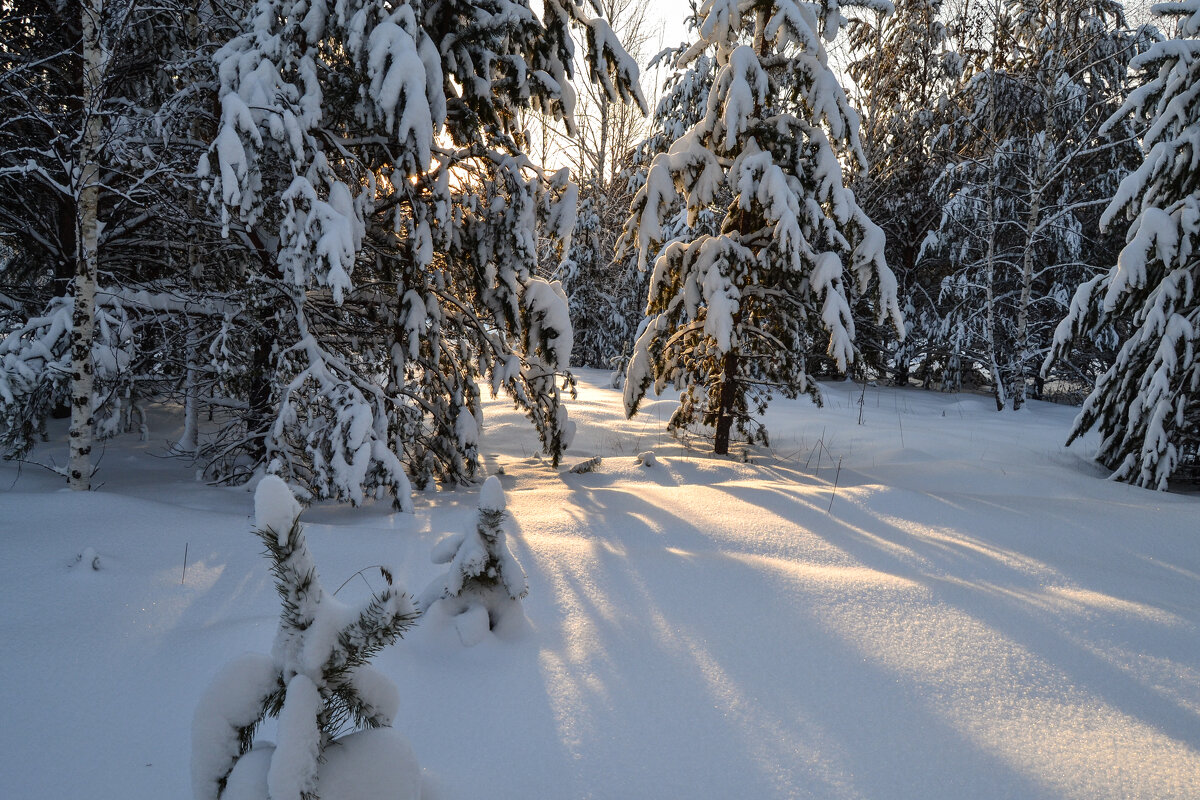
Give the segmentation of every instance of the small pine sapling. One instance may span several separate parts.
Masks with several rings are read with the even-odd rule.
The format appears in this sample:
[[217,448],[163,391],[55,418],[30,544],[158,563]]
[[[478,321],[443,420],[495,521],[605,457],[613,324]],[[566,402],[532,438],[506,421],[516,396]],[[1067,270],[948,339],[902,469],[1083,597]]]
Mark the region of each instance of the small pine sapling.
[[506,509],[506,500],[498,478],[488,477],[481,491],[478,518],[474,529],[445,539],[435,549],[432,555],[434,563],[449,563],[449,569],[433,581],[418,598],[418,606],[426,612],[438,601],[445,601],[464,645],[471,646],[479,642],[487,630],[494,629],[515,609],[520,610],[520,600],[527,595],[528,588],[525,572],[507,547],[506,537],[511,530],[512,516]]
[[570,468],[569,472],[576,474],[583,474],[591,472],[598,468],[602,462],[601,456],[594,456],[576,464]]
[[[389,785],[389,796],[411,798],[419,796],[419,770],[407,742],[389,729],[398,707],[398,690],[386,676],[369,666],[369,659],[411,627],[417,616],[408,596],[394,585],[387,570],[381,570],[387,587],[354,610],[323,591],[299,521],[300,507],[281,478],[269,476],[261,481],[255,495],[256,533],[265,544],[283,606],[271,655],[247,654],[225,665],[203,696],[193,719],[192,762],[193,793],[196,800],[238,797],[275,800],[313,800],[365,796],[360,789]],[[255,732],[267,716],[277,719],[277,741],[274,745],[255,743]]]

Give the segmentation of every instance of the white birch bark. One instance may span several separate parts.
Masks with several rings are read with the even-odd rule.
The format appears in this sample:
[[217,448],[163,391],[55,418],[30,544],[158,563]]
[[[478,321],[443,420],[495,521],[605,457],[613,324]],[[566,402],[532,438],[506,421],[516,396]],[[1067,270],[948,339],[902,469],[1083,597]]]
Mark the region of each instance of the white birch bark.
[[77,187],[77,216],[79,249],[76,260],[75,295],[71,341],[72,364],[71,393],[72,414],[69,435],[68,485],[72,490],[85,491],[89,489],[93,468],[91,456],[94,438],[92,397],[94,385],[93,343],[95,327],[95,303],[99,236],[100,228],[98,218],[99,172],[98,160],[101,131],[101,119],[97,108],[104,65],[104,58],[100,40],[100,20],[103,0],[86,0],[82,5],[83,103],[84,126],[79,152]]
[[1017,319],[1017,377],[1013,400],[1013,408],[1018,409],[1025,403],[1027,389],[1028,368],[1032,355],[1030,345],[1030,312],[1036,241],[1040,233],[1043,195],[1048,185],[1047,174],[1049,167],[1050,135],[1054,128],[1054,91],[1062,39],[1062,20],[1058,13],[1060,6],[1055,5],[1054,43],[1047,64],[1040,76],[1040,89],[1043,103],[1042,138],[1039,145],[1031,183],[1031,196],[1026,224],[1022,269],[1022,280]]
[[[996,313],[994,292],[996,277],[996,261],[995,256],[997,228],[996,211],[997,177],[994,156],[988,156],[993,159],[988,171],[987,214],[987,245],[985,267],[986,311],[985,324],[985,335],[989,364],[994,384],[994,397],[998,411],[1002,411],[1007,403],[1006,388],[1004,384],[1004,376],[998,360],[996,342]],[[988,76],[988,104],[989,110],[987,134],[993,143],[998,140],[997,110],[995,86],[996,74],[995,59]],[[994,5],[994,19],[1000,20],[1000,5],[998,1]]]
[[184,429],[179,438],[172,446],[172,452],[192,456],[196,456],[198,441],[198,376],[196,333],[197,325],[190,316],[187,325],[187,361],[184,388]]

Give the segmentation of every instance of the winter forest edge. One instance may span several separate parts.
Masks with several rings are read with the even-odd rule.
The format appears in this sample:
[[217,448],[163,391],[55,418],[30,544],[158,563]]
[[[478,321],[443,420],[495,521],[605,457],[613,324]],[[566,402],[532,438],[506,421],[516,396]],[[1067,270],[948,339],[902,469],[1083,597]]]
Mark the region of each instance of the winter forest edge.
[[[72,410],[70,482],[89,485],[93,442],[137,428],[146,402],[177,401],[188,419],[175,451],[197,460],[208,480],[240,482],[261,471],[280,475],[307,498],[352,501],[386,493],[404,509],[411,486],[475,480],[481,387],[507,393],[527,414],[554,464],[571,441],[569,365],[614,367],[624,374],[629,414],[649,388],[685,390],[670,427],[714,430],[716,453],[727,453],[731,435],[767,442],[759,417],[772,394],[820,396],[812,378],[845,375],[949,388],[990,387],[998,409],[1019,409],[1029,391],[1087,398],[1075,431],[1102,430],[1099,458],[1118,478],[1161,490],[1181,463],[1194,468],[1197,431],[1195,97],[1195,4],[1155,6],[1173,36],[1129,25],[1117,3],[1038,2],[955,7],[923,2],[832,5],[707,3],[694,11],[694,42],[656,56],[666,75],[653,120],[639,124],[639,68],[607,23],[574,0],[496,18],[487,4],[247,3],[243,9],[113,3],[101,8],[14,3],[7,19],[4,145],[2,441],[7,457],[23,457],[58,408]],[[825,51],[842,31],[858,111]],[[620,3],[608,10],[646,49],[645,16]],[[572,169],[539,166],[559,136]]]
[[[772,445],[766,415],[773,399],[827,401],[829,380],[875,385],[987,396],[1002,424],[1020,425],[1029,399],[1079,406],[1067,441],[1091,435],[1104,475],[1146,490],[1192,489],[1200,468],[1200,0],[1160,3],[1137,15],[1108,0],[708,1],[691,6],[687,42],[662,48],[644,8],[628,0],[336,0],[166,0],[0,0],[0,190],[0,448],[7,460],[58,473],[72,490],[103,483],[105,442],[151,436],[150,419],[164,408],[184,421],[167,452],[213,486],[257,486],[255,531],[264,543],[284,608],[271,656],[245,655],[217,674],[193,722],[193,786],[196,798],[344,798],[422,794],[412,748],[392,731],[397,688],[367,662],[436,605],[465,646],[522,621],[527,576],[505,540],[518,529],[484,451],[484,407],[499,395],[526,419],[539,464],[558,470],[575,438],[576,368],[607,370],[628,418],[663,396],[673,407],[650,423],[718,458]],[[433,551],[448,571],[413,599],[380,567],[383,586],[355,609],[324,593],[302,532],[301,507],[325,501],[414,512],[413,492],[482,484],[476,519]],[[70,419],[62,455],[44,445],[56,419]],[[266,718],[279,728],[267,749],[253,739]]]

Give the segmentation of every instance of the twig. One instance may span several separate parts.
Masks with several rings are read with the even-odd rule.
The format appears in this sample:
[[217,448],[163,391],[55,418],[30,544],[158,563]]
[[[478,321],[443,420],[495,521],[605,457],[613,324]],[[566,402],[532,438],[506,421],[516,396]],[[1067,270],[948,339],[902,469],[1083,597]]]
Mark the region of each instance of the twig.
[[185,542],[185,551],[183,561],[183,567],[181,579],[181,585],[185,584],[188,552],[188,544],[189,543]]
[[819,446],[820,446],[819,440],[810,451],[810,453],[804,464],[804,470],[807,470],[811,461],[812,455],[816,453]]
[[902,449],[905,447],[904,440],[902,420],[898,411],[898,421],[902,445]]
[[12,459],[19,464],[28,464],[42,468],[54,473],[62,477],[68,477],[68,473],[66,468],[61,468],[54,465],[27,459]]
[[7,491],[11,491],[15,486],[21,475],[22,463],[18,461],[17,466],[16,474],[13,482]]
[[829,505],[827,509],[827,513],[830,513],[835,496],[839,477],[840,477],[840,469],[842,460],[839,456],[837,470],[835,474],[835,479],[833,483]]
[[371,565],[361,569],[347,578],[333,593],[334,596],[355,577],[361,577],[372,592],[376,590],[367,582],[365,576],[362,574],[369,569],[379,569],[384,572],[385,568],[383,565]]
[[[819,456],[819,448],[824,446],[823,438],[826,428],[823,427],[821,436],[811,452],[805,464],[805,470],[807,470],[809,463],[814,452],[818,453]],[[818,459],[818,471],[819,469],[819,458]]]

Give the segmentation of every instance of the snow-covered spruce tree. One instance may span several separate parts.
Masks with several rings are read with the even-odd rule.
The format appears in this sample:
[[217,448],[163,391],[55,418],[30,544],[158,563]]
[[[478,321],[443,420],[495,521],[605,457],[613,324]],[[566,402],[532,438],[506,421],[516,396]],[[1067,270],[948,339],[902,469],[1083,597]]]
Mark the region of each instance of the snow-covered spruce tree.
[[[672,384],[685,390],[669,427],[677,430],[697,421],[715,429],[715,452],[726,454],[733,428],[752,440],[765,441],[767,433],[756,420],[774,391],[792,397],[802,392],[821,402],[810,361],[825,355],[842,371],[855,359],[852,291],[871,292],[873,318],[901,327],[894,277],[884,262],[882,231],[868,219],[843,181],[843,160],[850,170],[863,166],[857,118],[829,65],[823,41],[834,38],[843,19],[836,1],[818,8],[789,0],[762,3],[709,0],[699,9],[700,39],[675,60],[679,68],[710,52],[718,71],[707,98],[704,116],[655,158],[633,203],[624,241],[637,248],[643,263],[652,248],[664,242],[663,224],[684,204],[692,223],[724,187],[733,195],[716,234],[667,243],[655,262],[650,287],[647,322],[629,364],[625,392],[626,413],[633,414],[651,385],[657,392]],[[891,7],[884,3],[865,2],[868,7]]]
[[1120,347],[1115,363],[1099,377],[1073,427],[1070,441],[1095,427],[1103,437],[1096,457],[1113,472],[1113,478],[1149,488],[1165,490],[1186,446],[1195,447],[1200,434],[1200,254],[1200,30],[1200,0],[1155,5],[1155,14],[1177,20],[1176,36],[1152,46],[1129,65],[1144,77],[1109,124],[1114,126],[1131,113],[1147,126],[1141,140],[1146,160],[1123,181],[1104,214],[1103,223],[1113,227],[1122,215],[1131,220],[1120,257],[1108,272],[1081,285],[1073,298],[1068,316],[1058,326],[1048,367],[1112,321],[1125,322],[1131,331]]
[[[619,210],[619,227],[624,227],[631,200],[644,185],[653,157],[667,151],[676,138],[702,118],[709,87],[716,72],[714,60],[702,55],[685,67],[666,76],[648,135],[630,151],[628,162],[612,181],[594,221],[588,219],[589,199],[585,184],[578,226],[567,267],[573,267],[575,261],[593,257],[586,250],[591,224],[603,233],[594,250],[598,261],[607,256],[602,285],[581,286],[577,278],[574,291],[569,289],[576,328],[576,348],[580,353],[578,364],[614,367],[614,385],[622,386],[632,348],[644,325],[650,274],[644,264],[653,262],[664,245],[676,239],[690,239],[702,233],[717,233],[721,200],[728,201],[728,190],[721,190],[708,207],[700,211],[689,226],[687,208],[681,208],[663,222],[663,239],[642,259],[635,249],[616,244],[621,238],[608,239],[609,225],[605,216]],[[673,63],[676,56],[686,50],[685,46],[664,51],[651,60],[652,67],[660,63]],[[592,364],[582,359],[591,354]]]
[[[664,246],[675,240],[689,240],[701,235],[718,234],[723,205],[728,205],[730,194],[727,187],[721,187],[708,206],[692,215],[686,207],[679,208],[662,222],[662,241],[653,244],[645,256],[618,239],[616,265],[620,269],[615,284],[616,300],[622,311],[622,330],[627,332],[613,375],[615,386],[623,386],[634,343],[644,330],[651,272],[645,266],[654,263]],[[707,55],[701,55],[682,68],[675,69],[664,78],[649,135],[634,148],[627,174],[627,197],[633,197],[645,186],[647,174],[655,156],[668,151],[672,143],[704,116],[709,91],[717,72],[716,61]],[[660,52],[651,62],[651,66],[676,63],[678,56],[689,48],[686,44]],[[696,30],[699,23],[695,16],[688,19],[690,28]],[[629,215],[627,203],[622,218],[623,224]]]
[[434,563],[449,563],[448,570],[433,581],[418,597],[418,606],[426,612],[436,603],[444,603],[455,620],[462,641],[469,646],[475,644],[487,630],[496,628],[506,616],[520,610],[520,599],[526,596],[528,589],[525,573],[508,548],[507,537],[512,528],[512,514],[506,510],[506,500],[498,478],[492,475],[484,483],[480,493],[478,517],[473,530],[451,536],[439,543],[433,554]]
[[249,383],[242,455],[315,495],[357,501],[388,491],[404,506],[409,491],[401,458],[420,484],[432,478],[453,482],[470,479],[476,468],[480,381],[507,392],[532,419],[547,452],[556,462],[571,437],[560,393],[571,341],[564,296],[535,274],[538,218],[565,239],[574,219],[558,200],[572,197],[561,179],[536,169],[526,156],[517,112],[523,109],[570,121],[573,105],[573,31],[585,37],[587,73],[612,99],[638,99],[637,70],[603,20],[588,17],[584,0],[548,0],[539,18],[525,2],[500,4],[467,0],[354,0],[334,6],[298,0],[255,0],[243,22],[243,32],[214,56],[221,81],[222,124],[202,169],[208,175],[211,200],[222,208],[230,231],[253,243],[259,256],[250,277],[257,310],[245,371]]
[[[305,800],[375,796],[385,788],[389,797],[416,799],[419,794],[419,769],[405,740],[389,729],[398,708],[399,692],[389,679],[369,665],[370,658],[402,635],[418,617],[407,595],[392,584],[391,575],[382,571],[387,587],[356,609],[340,602],[322,588],[299,521],[300,507],[283,481],[272,475],[262,479],[255,493],[256,533],[265,545],[283,607],[271,655],[247,654],[227,664],[204,693],[193,718],[191,773],[195,800],[215,800],[225,795],[245,800]],[[255,743],[257,729],[267,716],[277,719],[277,741],[272,744]]]
[[944,274],[938,293],[939,332],[935,335],[950,365],[960,362],[989,376],[998,409],[1022,407],[1031,381],[1040,389],[1035,370],[1048,350],[1052,327],[1061,316],[1072,287],[1096,273],[1108,258],[1112,242],[1094,234],[1100,209],[1136,156],[1131,129],[1124,125],[1101,135],[1100,126],[1120,104],[1123,67],[1143,43],[1138,34],[1127,32],[1119,4],[1102,0],[1032,0],[1014,4],[992,3],[993,27],[1011,38],[996,37],[984,66],[969,74],[958,98],[965,112],[948,130],[949,147],[957,154],[934,188],[943,203],[941,220],[927,238],[921,255],[929,274]]

